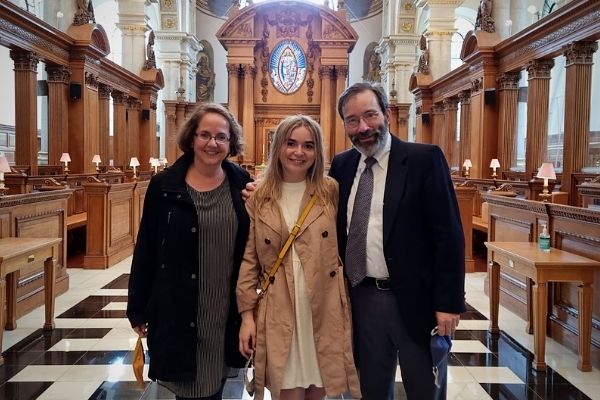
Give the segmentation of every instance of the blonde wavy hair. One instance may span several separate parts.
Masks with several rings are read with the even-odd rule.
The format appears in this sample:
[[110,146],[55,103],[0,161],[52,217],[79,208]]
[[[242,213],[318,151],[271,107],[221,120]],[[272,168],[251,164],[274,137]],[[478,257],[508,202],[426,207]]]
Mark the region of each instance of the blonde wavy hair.
[[270,150],[268,164],[254,195],[258,210],[263,205],[271,201],[278,201],[281,197],[281,189],[284,178],[284,174],[283,167],[279,158],[282,148],[286,145],[289,138],[294,130],[300,127],[304,127],[311,133],[311,137],[314,143],[315,160],[312,166],[308,169],[306,177],[307,185],[309,191],[315,194],[320,202],[326,205],[331,201],[327,183],[328,179],[324,176],[325,170],[325,156],[323,140],[323,134],[320,126],[315,120],[305,115],[294,115],[286,118],[278,125],[274,134]]

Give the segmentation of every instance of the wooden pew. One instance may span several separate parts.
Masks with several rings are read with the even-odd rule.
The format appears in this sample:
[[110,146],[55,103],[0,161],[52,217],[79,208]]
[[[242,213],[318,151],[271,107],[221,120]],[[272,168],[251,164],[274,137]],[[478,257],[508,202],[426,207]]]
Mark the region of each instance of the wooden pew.
[[477,189],[471,186],[462,186],[460,185],[455,187],[456,195],[460,212],[461,221],[463,229],[465,244],[465,272],[475,272],[475,265],[473,257],[473,204]]

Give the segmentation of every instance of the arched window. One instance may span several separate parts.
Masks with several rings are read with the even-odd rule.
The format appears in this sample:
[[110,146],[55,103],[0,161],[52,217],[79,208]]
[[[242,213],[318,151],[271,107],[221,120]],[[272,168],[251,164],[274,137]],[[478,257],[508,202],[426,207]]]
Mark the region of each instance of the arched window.
[[460,59],[460,55],[465,35],[470,31],[474,29],[474,24],[468,19],[463,16],[457,16],[455,23],[455,28],[458,31],[453,35],[451,45],[451,70],[452,70],[462,65],[462,60]]

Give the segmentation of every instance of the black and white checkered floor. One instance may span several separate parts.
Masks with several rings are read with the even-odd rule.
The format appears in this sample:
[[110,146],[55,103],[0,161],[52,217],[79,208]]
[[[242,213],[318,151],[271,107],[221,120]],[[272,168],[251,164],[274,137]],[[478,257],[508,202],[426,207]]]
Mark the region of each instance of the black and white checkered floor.
[[[18,327],[13,331],[5,331],[3,347],[5,363],[0,369],[0,399],[15,400],[44,399],[70,400],[101,399],[174,399],[170,392],[149,381],[143,389],[136,385],[131,366],[131,352],[136,338],[125,317],[127,286],[130,258],[104,272],[69,268],[71,290],[57,298],[56,311],[56,330],[48,333],[42,332],[43,308],[37,309],[17,321]],[[600,399],[600,370],[584,373],[576,370],[576,354],[548,338],[546,357],[549,368],[546,373],[538,373],[531,368],[533,337],[525,333],[525,322],[505,309],[500,310],[501,335],[492,336],[487,332],[488,298],[483,292],[484,273],[467,275],[467,300],[470,308],[463,316],[455,337],[450,359],[448,399]],[[251,399],[244,391],[242,380],[238,377],[227,382],[223,399]],[[404,398],[399,372],[396,399]]]

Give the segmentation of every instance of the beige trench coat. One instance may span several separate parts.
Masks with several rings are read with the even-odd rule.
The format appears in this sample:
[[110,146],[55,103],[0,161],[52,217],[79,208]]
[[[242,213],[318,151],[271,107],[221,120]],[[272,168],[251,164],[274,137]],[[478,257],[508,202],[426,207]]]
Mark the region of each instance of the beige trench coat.
[[[347,391],[351,392],[353,397],[361,398],[359,383],[352,352],[352,332],[348,294],[341,264],[338,255],[336,228],[336,213],[338,194],[337,184],[332,178],[327,178],[330,208],[324,207],[323,202],[317,200],[296,237],[295,249],[303,267],[309,299],[312,306],[313,328],[318,362],[322,379],[327,395],[331,397]],[[262,400],[265,386],[278,398],[294,329],[294,286],[291,256],[288,252],[264,298],[260,302],[256,323],[257,327],[257,338],[254,373],[256,390],[255,399]],[[240,271],[236,292],[239,313],[254,309],[257,302],[256,289],[269,272],[289,234],[287,226],[277,203],[270,203],[259,210],[255,209],[255,203],[251,197],[246,206],[251,222],[248,240]],[[305,192],[300,208],[301,213],[309,199],[309,194]]]

